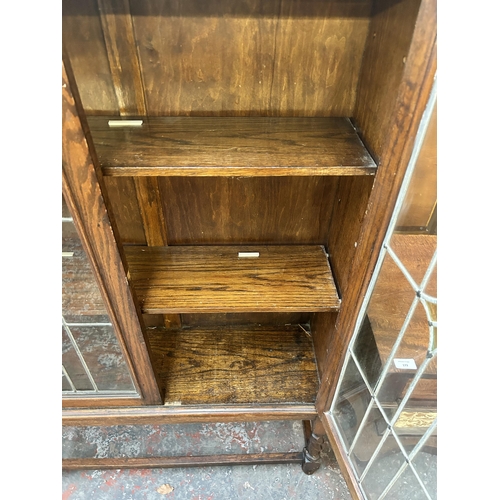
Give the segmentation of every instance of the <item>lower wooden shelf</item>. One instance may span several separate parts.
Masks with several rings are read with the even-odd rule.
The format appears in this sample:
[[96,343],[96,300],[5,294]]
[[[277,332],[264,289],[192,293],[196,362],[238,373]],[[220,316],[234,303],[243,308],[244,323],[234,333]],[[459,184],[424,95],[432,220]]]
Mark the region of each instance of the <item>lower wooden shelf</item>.
[[[244,312],[312,312],[331,311],[339,308],[340,302],[324,246],[318,245],[261,246],[204,246],[126,247],[125,251],[131,281],[144,314]],[[259,255],[254,258],[248,257],[248,253]]]
[[176,331],[161,329],[146,329],[152,352],[152,362],[165,395],[165,406],[204,405],[295,405],[314,404],[319,386],[318,374],[312,340],[309,334],[299,325],[277,327],[273,326],[256,326],[184,329]]

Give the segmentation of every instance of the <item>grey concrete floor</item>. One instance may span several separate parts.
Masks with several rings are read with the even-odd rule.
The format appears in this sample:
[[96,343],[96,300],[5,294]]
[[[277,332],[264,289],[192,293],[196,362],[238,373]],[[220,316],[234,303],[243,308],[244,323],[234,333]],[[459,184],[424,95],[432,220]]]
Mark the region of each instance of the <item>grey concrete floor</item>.
[[[322,455],[322,467],[311,476],[303,473],[300,464],[243,465],[154,469],[130,469],[83,471],[62,471],[62,500],[85,499],[155,499],[207,500],[264,499],[282,500],[295,499],[352,499],[331,450],[328,448]],[[275,422],[220,424],[198,424],[155,426],[117,426],[104,428],[90,427],[63,427],[63,458],[92,457],[121,457],[170,456],[301,451],[304,443],[302,422]]]

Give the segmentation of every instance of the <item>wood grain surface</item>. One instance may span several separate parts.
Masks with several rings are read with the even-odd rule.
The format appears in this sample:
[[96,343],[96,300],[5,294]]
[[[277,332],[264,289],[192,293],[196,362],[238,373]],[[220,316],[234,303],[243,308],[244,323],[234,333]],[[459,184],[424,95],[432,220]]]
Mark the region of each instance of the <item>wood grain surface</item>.
[[145,229],[142,221],[141,212],[136,193],[134,178],[128,177],[104,177],[104,183],[107,190],[109,203],[107,208],[113,213],[118,233],[123,244],[138,244],[143,245],[147,244]]
[[218,313],[216,314],[204,313],[198,314],[186,314],[182,315],[183,326],[188,327],[196,327],[200,326],[207,327],[213,327],[222,325],[229,326],[255,325],[278,326],[288,324],[308,324],[310,319],[310,313]]
[[277,327],[239,327],[199,328],[165,332],[157,329],[147,330],[152,350],[152,360],[161,383],[165,390],[165,405],[180,405],[201,404],[222,405],[229,404],[314,403],[318,386],[318,379],[312,340],[298,325]]
[[101,166],[105,175],[157,176],[161,175],[210,176],[334,175],[374,175],[376,166],[347,118],[333,118],[197,117],[138,117],[145,123],[140,127],[109,127],[105,117],[89,117],[88,121]]
[[293,177],[261,177],[165,177],[159,179],[165,217],[168,230],[169,244],[175,245],[222,244],[326,244],[338,178],[334,177]]
[[295,0],[280,2],[280,12],[276,32],[273,79],[269,107],[273,116],[353,116],[357,92],[358,79],[370,20],[371,0],[351,1]]
[[338,186],[334,199],[333,210],[328,236],[328,247],[331,256],[330,260],[333,272],[336,278],[340,294],[344,293],[349,281],[349,276],[355,252],[359,241],[361,228],[374,180],[373,177],[344,177],[339,179]]
[[134,32],[130,13],[129,0],[97,0],[103,34],[116,96],[121,116],[126,116],[132,114],[147,114],[142,81],[142,77],[136,48]]
[[[292,312],[327,311],[338,309],[339,301],[326,255],[323,246],[209,246],[129,247],[125,248],[131,281],[143,312],[153,314],[215,312]],[[238,258],[239,251],[261,252],[259,258]]]
[[275,34],[280,1],[246,0],[242,3],[231,0],[206,0],[202,2],[195,0],[172,1],[154,0],[131,0],[131,8],[142,71],[148,110],[151,115],[188,115],[262,114],[268,108],[272,82]]
[[127,408],[105,408],[99,407],[98,401],[94,398],[94,408],[63,408],[63,425],[71,426],[114,425],[142,425],[153,424],[217,422],[249,422],[279,420],[313,420],[317,415],[314,403],[294,404],[270,404],[222,405],[150,406],[134,407],[134,401],[130,401]]
[[202,467],[222,465],[231,465],[240,464],[251,465],[285,463],[301,463],[303,459],[303,452],[290,452],[286,453],[235,454],[203,456],[188,456],[180,457],[176,456],[162,457],[155,457],[109,458],[88,458],[62,459],[62,470],[92,470],[115,469],[135,469],[158,468],[187,467],[202,466]]
[[96,0],[68,0],[61,3],[62,13],[62,32],[64,45],[70,59],[75,78],[85,112],[89,114],[119,114],[119,106],[117,101],[106,47],[100,19],[98,6]]
[[158,179],[154,177],[133,177],[134,183],[147,243],[150,246],[158,246],[167,245],[167,235],[159,188],[158,183]]
[[315,350],[319,376],[321,378],[325,368],[325,361],[329,351],[332,340],[332,336],[334,332],[334,328],[338,313],[338,311],[325,313],[315,313],[311,315],[310,328]]
[[371,0],[332,1],[314,0],[244,0],[208,0],[201,2],[194,0],[66,0],[64,4],[64,32],[77,73],[77,82],[85,96],[85,110],[99,115],[106,111],[128,111],[145,107],[151,116],[352,116],[357,93],[357,85],[370,18]]
[[355,123],[359,128],[363,139],[378,162],[383,156],[383,147],[388,135],[391,122],[390,118],[396,104],[398,90],[405,67],[411,44],[413,32],[421,0],[374,0],[374,13],[367,39],[364,58],[359,78],[359,84],[356,105],[353,115]]

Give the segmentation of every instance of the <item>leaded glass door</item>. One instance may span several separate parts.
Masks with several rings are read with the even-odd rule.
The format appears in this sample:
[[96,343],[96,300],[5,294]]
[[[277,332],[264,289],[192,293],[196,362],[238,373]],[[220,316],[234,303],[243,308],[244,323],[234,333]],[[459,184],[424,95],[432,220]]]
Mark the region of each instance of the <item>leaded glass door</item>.
[[356,326],[355,334],[351,341],[330,412],[332,422],[358,486],[366,498],[372,500],[411,498],[418,499],[435,499],[437,468],[437,189],[436,132],[437,110],[434,89],[419,129],[415,146],[389,227]]
[[88,128],[69,63],[63,57],[62,106],[62,127],[63,241],[63,273],[62,358],[63,406],[94,406],[160,404],[161,399],[156,379],[151,365],[147,341],[144,337],[143,320],[127,276],[127,269],[121,254],[119,240],[112,214],[108,208],[107,195],[91,139],[86,132]]
[[139,397],[131,376],[130,371],[109,316],[100,290],[97,284],[89,261],[77,232],[73,219],[63,198],[62,237],[62,385],[63,397],[68,398],[119,396]]

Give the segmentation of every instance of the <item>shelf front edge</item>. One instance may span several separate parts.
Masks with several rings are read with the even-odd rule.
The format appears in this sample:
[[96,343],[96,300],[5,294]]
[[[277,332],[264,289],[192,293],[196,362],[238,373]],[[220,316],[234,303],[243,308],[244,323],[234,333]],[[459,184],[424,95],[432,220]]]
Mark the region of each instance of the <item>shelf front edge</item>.
[[367,167],[352,166],[312,167],[251,167],[239,166],[209,167],[205,166],[193,167],[176,166],[154,167],[146,167],[110,166],[102,165],[103,174],[107,176],[120,177],[173,177],[177,176],[188,177],[281,177],[300,176],[304,177],[313,176],[374,176],[377,170],[377,166]]
[[62,424],[66,426],[123,425],[136,425],[209,422],[244,422],[276,420],[307,420],[314,419],[317,415],[315,404],[283,405],[271,405],[253,406],[249,405],[227,406],[192,406],[176,407],[158,406],[119,408],[78,408],[64,409],[62,415]]

